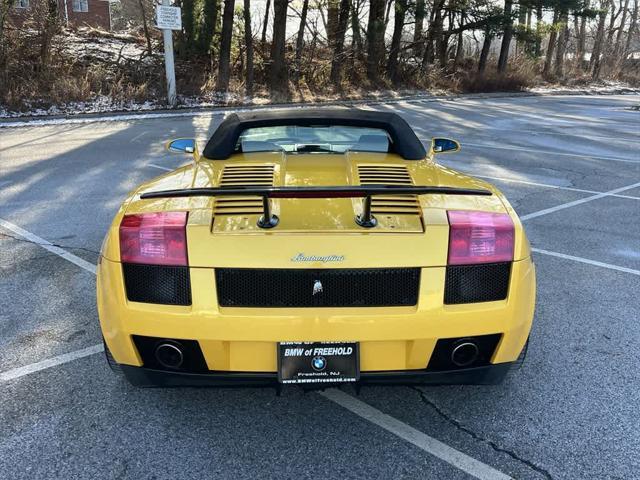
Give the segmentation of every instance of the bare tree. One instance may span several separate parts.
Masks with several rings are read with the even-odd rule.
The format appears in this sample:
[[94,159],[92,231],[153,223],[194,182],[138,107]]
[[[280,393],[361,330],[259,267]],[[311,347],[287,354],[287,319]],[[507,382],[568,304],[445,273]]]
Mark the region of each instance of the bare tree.
[[624,27],[626,23],[629,5],[629,0],[625,0],[624,6],[622,10],[623,11],[622,16],[616,38],[614,50],[614,56],[618,59],[622,51],[622,39],[624,31]]
[[413,37],[414,47],[413,51],[415,56],[421,57],[423,53],[424,48],[424,44],[422,41],[424,21],[426,9],[425,0],[416,0],[415,9],[415,20]]
[[433,63],[435,57],[434,52],[434,39],[440,39],[443,26],[442,11],[445,0],[434,0],[434,3],[430,18],[429,26],[425,43],[424,52],[422,63],[422,70],[426,71],[428,65]]
[[200,51],[205,54],[209,53],[218,20],[218,0],[204,0],[202,19],[202,25],[200,29],[199,36]]
[[367,75],[370,81],[377,83],[379,79],[379,69],[384,53],[384,24],[385,0],[370,0],[369,15],[367,30]]
[[265,11],[261,37],[261,43],[263,46],[266,42],[266,36],[267,32],[269,15],[271,4],[271,0],[267,0]]
[[42,70],[45,70],[49,66],[51,54],[51,46],[53,38],[59,27],[58,3],[57,0],[47,0],[46,5],[46,9],[42,29],[40,35],[40,61]]
[[478,71],[480,74],[484,74],[486,67],[488,58],[490,51],[492,41],[494,37],[490,29],[486,29],[484,36],[483,44],[479,59],[478,66]]
[[230,76],[230,63],[234,13],[234,6],[235,0],[225,0],[224,4],[222,29],[220,47],[220,55],[218,67],[218,76],[215,89],[226,92],[229,88]]
[[596,81],[599,77],[601,68],[601,58],[603,47],[605,26],[607,15],[607,11],[610,0],[601,0],[601,9],[598,16],[598,23],[595,41],[590,61],[590,69],[592,72],[592,79]]
[[548,77],[551,73],[552,63],[555,50],[556,46],[556,42],[558,33],[556,28],[559,17],[559,10],[556,8],[554,12],[552,28],[549,38],[547,46],[545,57],[545,62],[543,72],[543,76]]
[[361,33],[361,27],[359,17],[359,8],[360,4],[359,0],[351,0],[351,19],[352,39],[353,47],[355,51],[355,56],[361,59],[363,55],[363,43]]
[[330,80],[335,86],[339,85],[340,81],[343,60],[342,56],[346,31],[348,23],[350,8],[350,4],[349,0],[340,0],[337,28],[335,29],[333,50],[331,67]]
[[505,20],[504,21],[504,26],[502,42],[498,62],[497,69],[500,74],[506,72],[511,39],[513,34],[513,21],[511,17],[512,14],[513,0],[505,0],[504,13]]
[[254,64],[253,39],[251,23],[251,11],[250,0],[244,0],[243,8],[244,26],[244,36],[246,48],[246,66],[245,85],[246,95],[250,97],[253,93],[254,71]]
[[628,30],[626,42],[624,50],[622,54],[622,60],[626,59],[630,52],[632,39],[638,30],[638,21],[640,5],[640,0],[634,0],[634,8],[629,29]]
[[393,83],[398,83],[399,79],[398,68],[398,57],[400,49],[405,19],[405,15],[407,7],[407,0],[395,0],[394,28],[390,50],[386,68],[387,70],[387,74]]
[[300,22],[298,31],[296,39],[295,68],[295,81],[298,82],[300,78],[301,69],[302,63],[302,56],[304,44],[304,34],[306,26],[307,14],[308,10],[309,0],[303,0],[303,4],[300,16]]
[[288,73],[285,56],[285,44],[288,0],[274,0],[274,15],[273,38],[271,47],[270,68],[270,89],[272,93],[283,95],[288,93]]
[[560,21],[557,44],[556,55],[555,70],[554,72],[556,77],[560,78],[564,78],[564,58],[569,37],[568,16],[568,10],[564,7],[560,14],[559,21]]

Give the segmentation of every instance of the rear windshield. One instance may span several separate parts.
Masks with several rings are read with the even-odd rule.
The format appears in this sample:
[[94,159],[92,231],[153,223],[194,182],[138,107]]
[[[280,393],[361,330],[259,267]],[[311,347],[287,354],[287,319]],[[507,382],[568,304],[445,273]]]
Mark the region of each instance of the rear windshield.
[[385,153],[391,151],[391,141],[386,131],[381,129],[346,126],[305,126],[287,125],[285,126],[276,126],[249,128],[242,132],[236,146],[236,152],[268,152],[283,151],[294,154],[311,153],[333,153],[340,154],[350,151],[372,152]]

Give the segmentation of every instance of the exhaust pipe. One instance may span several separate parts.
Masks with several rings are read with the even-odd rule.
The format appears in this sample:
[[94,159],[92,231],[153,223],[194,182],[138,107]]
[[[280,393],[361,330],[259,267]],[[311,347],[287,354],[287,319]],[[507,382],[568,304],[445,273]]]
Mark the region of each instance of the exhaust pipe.
[[476,343],[468,340],[463,340],[455,345],[451,353],[451,362],[458,367],[465,367],[469,366],[475,362],[479,355],[479,349]]
[[183,352],[180,346],[172,343],[160,343],[155,350],[155,357],[159,364],[165,368],[174,369],[180,368],[184,360]]

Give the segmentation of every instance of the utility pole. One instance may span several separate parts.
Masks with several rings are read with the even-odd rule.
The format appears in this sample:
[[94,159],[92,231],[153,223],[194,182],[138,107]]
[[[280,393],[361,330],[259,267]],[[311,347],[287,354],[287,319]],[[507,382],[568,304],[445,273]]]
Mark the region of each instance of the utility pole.
[[162,5],[157,5],[157,15],[156,22],[158,28],[162,29],[163,33],[164,54],[167,89],[167,102],[170,107],[175,107],[177,102],[176,91],[172,30],[181,30],[181,8],[170,6],[170,0],[162,0]]

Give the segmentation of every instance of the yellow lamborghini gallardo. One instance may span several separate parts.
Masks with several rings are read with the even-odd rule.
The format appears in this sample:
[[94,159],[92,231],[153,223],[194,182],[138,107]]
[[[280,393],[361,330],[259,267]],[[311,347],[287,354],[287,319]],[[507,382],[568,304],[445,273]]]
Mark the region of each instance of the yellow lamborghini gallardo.
[[504,196],[494,186],[437,164],[435,156],[460,149],[456,141],[435,137],[426,148],[407,123],[395,114],[349,109],[337,110],[300,110],[228,115],[201,151],[193,139],[177,139],[167,145],[170,150],[193,155],[193,162],[138,187],[123,203],[103,243],[97,278],[98,309],[108,362],[136,386],[223,385],[269,385],[298,384],[309,387],[351,382],[358,384],[374,383],[490,384],[499,382],[524,353],[532,323],[536,290],[534,265],[522,225]]

